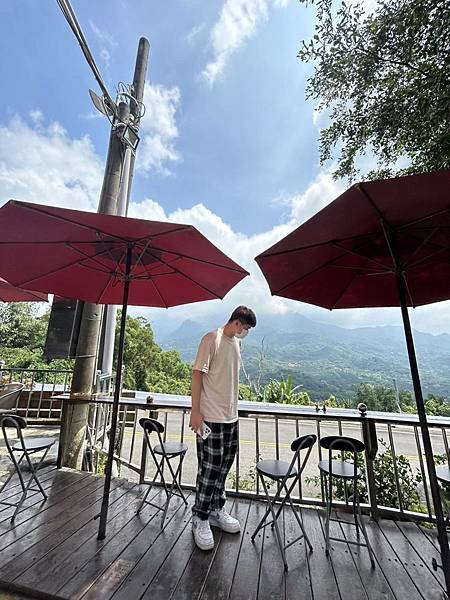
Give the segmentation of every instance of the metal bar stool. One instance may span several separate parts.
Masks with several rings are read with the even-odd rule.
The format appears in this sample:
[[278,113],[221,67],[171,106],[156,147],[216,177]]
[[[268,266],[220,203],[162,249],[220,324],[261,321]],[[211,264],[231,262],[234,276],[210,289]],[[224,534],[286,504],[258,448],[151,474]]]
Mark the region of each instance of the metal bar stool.
[[[326,510],[325,531],[326,555],[329,556],[330,550],[330,541],[342,542],[359,546],[367,547],[372,567],[375,567],[375,563],[373,553],[362,516],[357,485],[362,473],[357,464],[358,454],[365,451],[365,444],[358,439],[342,436],[328,436],[320,439],[320,446],[328,450],[328,459],[319,461],[319,468],[321,475],[325,480]],[[349,523],[339,519],[331,517],[332,503],[332,494],[333,478],[343,480],[344,486],[349,482],[353,484],[352,503],[352,508],[358,539],[361,531],[366,542],[348,540],[343,538],[330,537],[330,521]],[[352,453],[352,462],[341,460],[333,460],[333,451],[348,452]]]
[[[0,488],[1,494],[15,473],[17,473],[22,489],[22,495],[17,504],[4,501],[0,501],[0,504],[16,507],[11,519],[14,520],[30,490],[40,492],[43,496],[45,501],[47,496],[38,479],[37,472],[43,463],[46,457],[48,452],[55,442],[55,438],[23,438],[22,430],[26,428],[27,424],[26,420],[22,417],[15,415],[1,415],[0,422],[5,442],[9,455],[14,466],[14,469]],[[24,458],[28,466],[30,473],[30,478],[26,484],[24,478],[21,468],[21,464]],[[30,457],[39,452],[43,453],[37,464],[33,465]],[[17,442],[13,443],[7,429],[15,428]],[[30,487],[33,481],[37,484],[38,489]],[[21,455],[18,460],[16,455]]]
[[[440,466],[436,468],[436,476],[439,482],[441,483],[443,490],[450,488],[450,467],[446,466]],[[450,524],[450,506],[446,520],[446,526],[448,527]]]
[[[143,429],[145,440],[156,467],[156,472],[142,501],[137,511],[138,515],[142,508],[145,502],[163,512],[161,523],[161,528],[163,528],[171,497],[175,495],[181,497],[187,506],[187,500],[180,486],[180,474],[184,458],[188,448],[187,444],[180,442],[164,442],[161,435],[164,431],[164,427],[159,421],[149,418],[140,418],[139,423]],[[146,500],[158,476],[159,475],[163,487],[166,494],[166,501],[163,507]],[[168,467],[172,480],[170,484],[167,483],[164,474],[164,464]],[[152,446],[150,436],[153,432],[157,433],[159,444]],[[177,468],[175,472],[170,461],[178,456],[179,460]],[[145,465],[145,459],[142,464]],[[143,451],[145,453],[145,445]]]
[[[312,449],[317,439],[316,435],[312,434],[296,438],[291,445],[291,449],[294,454],[290,463],[282,460],[265,460],[257,462],[256,469],[265,493],[268,506],[264,515],[251,537],[252,543],[260,530],[269,525],[275,529],[277,542],[282,556],[285,572],[288,568],[285,551],[294,544],[304,537],[309,549],[314,550],[306,533],[301,520],[291,500],[291,493],[298,482],[305,467]],[[285,545],[282,540],[277,521],[286,503],[290,505],[301,531],[301,535],[296,539]],[[274,498],[270,497],[265,477],[277,483],[277,490]],[[296,465],[302,450],[308,450],[297,470]],[[266,521],[269,514],[273,517],[270,521]],[[276,503],[281,500],[280,506],[276,507]]]

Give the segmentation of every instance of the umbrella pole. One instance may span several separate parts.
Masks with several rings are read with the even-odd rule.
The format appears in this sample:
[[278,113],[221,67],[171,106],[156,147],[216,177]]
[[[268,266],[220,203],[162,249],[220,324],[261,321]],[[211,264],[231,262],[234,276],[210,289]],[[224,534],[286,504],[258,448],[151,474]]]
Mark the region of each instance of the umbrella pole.
[[450,556],[448,540],[437,478],[430,435],[427,420],[415,350],[412,332],[407,305],[405,284],[402,272],[397,274],[397,283],[405,335],[414,391],[418,413],[431,491],[437,525],[438,537],[441,552],[442,564],[447,592],[447,597],[450,598]]
[[119,406],[122,375],[122,370],[125,336],[125,331],[129,290],[132,253],[132,245],[129,244],[127,250],[125,281],[124,286],[122,309],[116,369],[115,385],[109,441],[108,456],[105,471],[105,479],[98,534],[97,539],[102,540],[106,538],[106,526],[108,513],[109,499],[114,452]]

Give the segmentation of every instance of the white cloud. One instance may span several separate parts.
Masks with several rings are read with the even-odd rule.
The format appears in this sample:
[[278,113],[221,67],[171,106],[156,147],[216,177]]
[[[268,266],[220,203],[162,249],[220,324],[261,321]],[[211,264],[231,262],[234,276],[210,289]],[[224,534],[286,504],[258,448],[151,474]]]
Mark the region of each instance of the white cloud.
[[100,56],[104,62],[107,68],[109,69],[111,58],[111,50],[118,45],[113,35],[106,31],[101,29],[91,20],[89,20],[89,24],[93,32],[97,38],[101,45],[100,50]]
[[291,217],[298,225],[308,219],[341,194],[346,188],[345,182],[339,181],[334,181],[332,175],[334,165],[325,171],[321,171],[302,194],[297,195],[291,198]]
[[204,80],[211,86],[223,72],[230,58],[243,44],[254,36],[260,24],[267,20],[270,5],[279,8],[288,6],[289,0],[226,0],[221,10],[219,17],[211,31],[210,38],[213,54],[213,58],[206,66],[201,74]]
[[142,138],[137,160],[137,167],[144,172],[155,170],[167,174],[171,174],[165,164],[179,161],[180,157],[174,146],[174,142],[178,135],[178,131],[176,123],[176,113],[180,105],[181,95],[178,87],[168,88],[162,85],[152,85],[146,81],[144,93],[145,114],[141,121],[141,134]]
[[61,126],[55,122],[45,126],[42,115],[34,115],[35,127],[15,116],[8,124],[0,125],[0,202],[3,203],[12,198],[27,201],[88,210],[96,210],[98,202],[103,170],[102,164],[96,153],[88,136],[72,140]]
[[186,37],[186,42],[187,40],[188,44],[193,45],[197,40],[199,36],[204,29],[205,28],[205,24],[203,23],[198,25],[197,25],[192,28]]

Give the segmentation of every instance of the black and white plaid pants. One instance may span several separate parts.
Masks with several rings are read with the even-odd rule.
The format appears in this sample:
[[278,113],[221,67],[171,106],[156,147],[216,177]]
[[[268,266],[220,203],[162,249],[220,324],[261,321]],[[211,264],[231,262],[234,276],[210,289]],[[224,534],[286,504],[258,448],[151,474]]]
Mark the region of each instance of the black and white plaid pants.
[[224,506],[226,498],[225,491],[225,481],[236,454],[238,442],[238,421],[231,423],[213,423],[204,421],[211,429],[211,434],[204,440],[197,435],[197,449],[198,467],[196,483],[196,498],[192,513],[203,519],[207,519],[211,510],[219,510]]

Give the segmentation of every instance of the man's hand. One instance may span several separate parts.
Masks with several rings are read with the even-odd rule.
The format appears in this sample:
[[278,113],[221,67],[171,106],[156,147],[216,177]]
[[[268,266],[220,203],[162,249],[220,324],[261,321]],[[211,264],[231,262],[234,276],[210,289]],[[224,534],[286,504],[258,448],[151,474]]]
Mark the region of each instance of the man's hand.
[[189,424],[190,429],[194,432],[200,431],[201,426],[204,420],[203,415],[199,412],[192,410],[191,412]]

